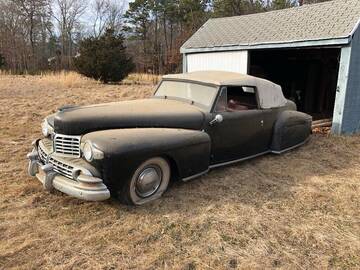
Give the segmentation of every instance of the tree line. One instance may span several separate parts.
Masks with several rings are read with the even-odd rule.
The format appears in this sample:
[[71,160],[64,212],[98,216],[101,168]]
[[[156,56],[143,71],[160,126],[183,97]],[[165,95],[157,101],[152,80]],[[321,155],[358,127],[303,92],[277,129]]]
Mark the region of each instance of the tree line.
[[109,0],[95,0],[91,1],[79,0],[0,0],[0,62],[3,68],[10,70],[16,73],[36,73],[40,71],[52,69],[52,70],[69,69],[73,68],[73,60],[78,52],[78,44],[83,38],[91,36],[98,36],[104,33],[107,28],[111,28],[121,32],[125,3]]
[[330,0],[138,0],[128,3],[122,0],[0,0],[0,68],[7,69],[17,73],[37,73],[44,70],[74,69],[74,60],[78,54],[80,41],[89,38],[98,38],[104,35],[109,28],[115,34],[121,34],[124,38],[127,52],[132,58],[137,72],[147,72],[159,74],[176,72],[181,70],[181,57],[179,50],[182,44],[209,18],[242,15],[286,8]]

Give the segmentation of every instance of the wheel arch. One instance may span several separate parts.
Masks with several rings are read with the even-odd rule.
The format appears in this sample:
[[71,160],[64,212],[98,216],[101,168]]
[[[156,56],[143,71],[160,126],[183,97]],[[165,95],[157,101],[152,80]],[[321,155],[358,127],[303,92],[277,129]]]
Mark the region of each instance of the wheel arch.
[[179,167],[177,162],[174,157],[173,157],[169,154],[164,154],[159,156],[163,158],[169,163],[171,173],[171,177],[170,180],[172,181],[176,181],[180,180],[180,176]]

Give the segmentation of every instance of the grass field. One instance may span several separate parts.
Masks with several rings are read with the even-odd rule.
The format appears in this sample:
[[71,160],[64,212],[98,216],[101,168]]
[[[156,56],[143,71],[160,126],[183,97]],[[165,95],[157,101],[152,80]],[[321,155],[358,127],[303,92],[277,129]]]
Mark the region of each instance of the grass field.
[[120,205],[114,200],[97,203],[80,201],[57,192],[49,194],[42,190],[41,184],[35,179],[26,175],[26,154],[30,149],[30,142],[41,135],[40,124],[43,118],[65,104],[86,104],[140,98],[151,95],[153,86],[151,82],[141,83],[142,77],[135,82],[132,78],[124,85],[104,85],[82,78],[75,74],[63,74],[58,76],[20,76],[0,75],[0,269],[262,269],[266,268],[289,269],[360,269],[360,136],[344,137],[330,137],[326,135],[313,135],[309,143],[301,148],[280,156],[269,155],[228,167],[215,170],[202,177],[186,183],[173,183],[162,199],[141,207],[131,207]]

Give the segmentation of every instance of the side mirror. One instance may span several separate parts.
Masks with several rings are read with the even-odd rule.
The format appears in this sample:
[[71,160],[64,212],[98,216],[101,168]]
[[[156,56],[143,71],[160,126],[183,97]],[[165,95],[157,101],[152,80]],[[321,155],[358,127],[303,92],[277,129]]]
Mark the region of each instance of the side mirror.
[[219,114],[217,114],[213,120],[211,120],[209,124],[212,125],[216,124],[217,123],[221,123],[223,120],[223,116]]

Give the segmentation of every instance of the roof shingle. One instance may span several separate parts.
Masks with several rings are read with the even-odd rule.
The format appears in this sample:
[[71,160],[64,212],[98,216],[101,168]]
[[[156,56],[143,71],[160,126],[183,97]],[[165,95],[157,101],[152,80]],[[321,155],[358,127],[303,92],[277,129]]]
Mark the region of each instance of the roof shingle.
[[275,44],[302,41],[308,41],[344,38],[349,37],[358,24],[360,17],[360,0],[334,0],[332,1],[276,11],[239,16],[211,19],[206,22],[193,36],[184,43],[182,49],[236,46],[251,46],[263,44]]

